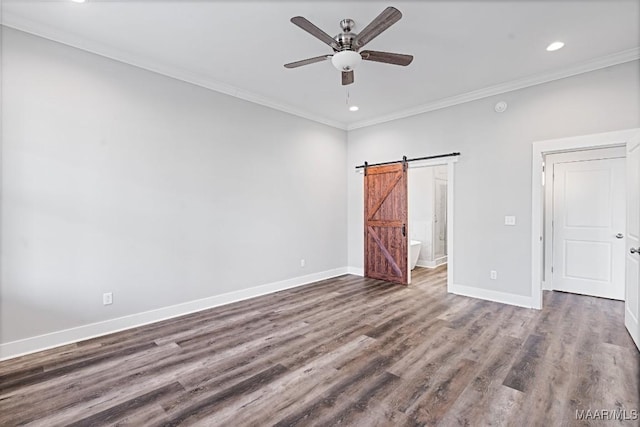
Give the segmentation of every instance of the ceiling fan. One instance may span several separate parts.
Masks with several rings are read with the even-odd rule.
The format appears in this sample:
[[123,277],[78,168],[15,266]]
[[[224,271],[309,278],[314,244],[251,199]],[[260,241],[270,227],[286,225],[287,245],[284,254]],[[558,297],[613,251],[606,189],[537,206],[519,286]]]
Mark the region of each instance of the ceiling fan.
[[339,23],[343,31],[333,38],[304,17],[298,16],[291,18],[291,22],[328,45],[333,49],[334,53],[306,59],[290,63],[284,65],[285,68],[294,68],[331,59],[332,63],[342,74],[342,85],[348,85],[354,83],[354,68],[363,60],[406,66],[412,62],[414,56],[403,54],[366,50],[359,52],[360,49],[395,23],[401,19],[402,15],[400,11],[393,7],[388,7],[358,34],[351,32],[356,23],[351,19],[344,19]]

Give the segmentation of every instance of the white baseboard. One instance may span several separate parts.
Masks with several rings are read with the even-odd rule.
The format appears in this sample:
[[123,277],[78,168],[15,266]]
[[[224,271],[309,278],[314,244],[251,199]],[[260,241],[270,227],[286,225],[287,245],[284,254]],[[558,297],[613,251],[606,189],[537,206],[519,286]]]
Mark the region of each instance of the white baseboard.
[[416,266],[427,268],[436,268],[441,265],[443,265],[447,263],[447,256],[445,256],[434,260],[425,260],[419,259],[416,264]]
[[436,259],[435,261],[436,265],[442,265],[447,263],[448,258],[446,255]]
[[54,332],[11,342],[0,344],[0,360],[8,359],[104,335],[144,325],[239,301],[315,282],[350,273],[351,268],[343,267],[276,282],[214,296],[126,316]]
[[448,287],[448,292],[460,295],[512,305],[529,308],[533,308],[534,306],[532,297],[528,296],[524,296],[485,289],[455,284]]
[[635,320],[635,315],[629,310],[625,306],[625,325],[628,331],[638,350],[640,350],[640,332],[637,320]]
[[351,267],[347,267],[347,273],[350,274],[359,276],[364,277],[364,270],[363,268],[355,267],[349,266]]

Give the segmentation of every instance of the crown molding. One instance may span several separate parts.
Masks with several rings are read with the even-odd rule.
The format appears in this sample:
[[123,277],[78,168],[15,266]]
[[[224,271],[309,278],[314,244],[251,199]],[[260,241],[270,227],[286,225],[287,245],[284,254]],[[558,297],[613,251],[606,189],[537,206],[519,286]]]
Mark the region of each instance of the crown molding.
[[371,119],[353,123],[347,126],[347,131],[375,125],[424,113],[437,110],[496,95],[521,89],[561,79],[632,61],[640,59],[640,48],[633,48],[627,50],[582,62],[575,65],[558,70],[534,75],[462,94],[442,99],[405,110]]
[[5,13],[1,26],[33,35],[65,45],[79,49],[129,65],[143,69],[217,92],[280,111],[342,130],[348,129],[346,123],[339,122],[322,116],[316,115],[287,104],[274,101],[255,93],[190,72],[186,70],[149,60],[103,44],[92,41],[90,46],[83,38],[73,34],[61,32],[54,28],[40,24],[36,25],[27,20]]
[[350,124],[337,121],[315,114],[293,106],[268,99],[258,94],[190,72],[186,70],[142,58],[100,43],[91,42],[91,46],[80,36],[62,32],[50,26],[37,24],[13,14],[5,12],[2,17],[2,26],[31,34],[117,61],[176,79],[257,104],[339,129],[349,131],[417,115],[517,90],[640,59],[640,48],[634,48],[592,59],[554,71],[538,74],[438,100],[393,113],[355,122]]

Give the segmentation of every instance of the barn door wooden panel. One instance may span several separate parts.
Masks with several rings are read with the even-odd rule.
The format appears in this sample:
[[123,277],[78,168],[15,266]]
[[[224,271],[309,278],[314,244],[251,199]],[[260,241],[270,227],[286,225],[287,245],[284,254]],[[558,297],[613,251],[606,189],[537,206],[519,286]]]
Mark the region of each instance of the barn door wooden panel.
[[364,199],[365,276],[369,277],[402,284],[409,284],[407,256],[408,252],[407,225],[407,172],[406,163],[366,167],[364,182]]

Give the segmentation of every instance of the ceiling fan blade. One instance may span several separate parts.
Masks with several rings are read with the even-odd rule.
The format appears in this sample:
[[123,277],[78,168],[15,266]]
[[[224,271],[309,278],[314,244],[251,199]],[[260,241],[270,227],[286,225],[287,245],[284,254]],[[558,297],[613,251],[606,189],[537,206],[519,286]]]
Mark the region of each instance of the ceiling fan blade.
[[377,51],[370,51],[369,50],[360,52],[362,59],[366,60],[397,65],[406,66],[410,64],[413,60],[413,56],[404,54],[393,53]]
[[291,18],[291,22],[318,39],[322,41],[333,48],[334,50],[338,50],[338,46],[336,42],[332,37],[309,21],[305,18],[300,16],[295,17]]
[[328,59],[332,56],[330,55],[321,55],[323,56],[319,56],[302,60],[290,63],[284,65],[285,68],[295,68],[306,65],[323,61]]
[[388,7],[379,15],[356,36],[355,41],[358,48],[362,47],[380,34],[396,22],[401,19],[402,13],[397,9],[393,7]]
[[342,74],[342,85],[348,85],[354,83],[354,74],[353,70],[349,71],[343,71]]

